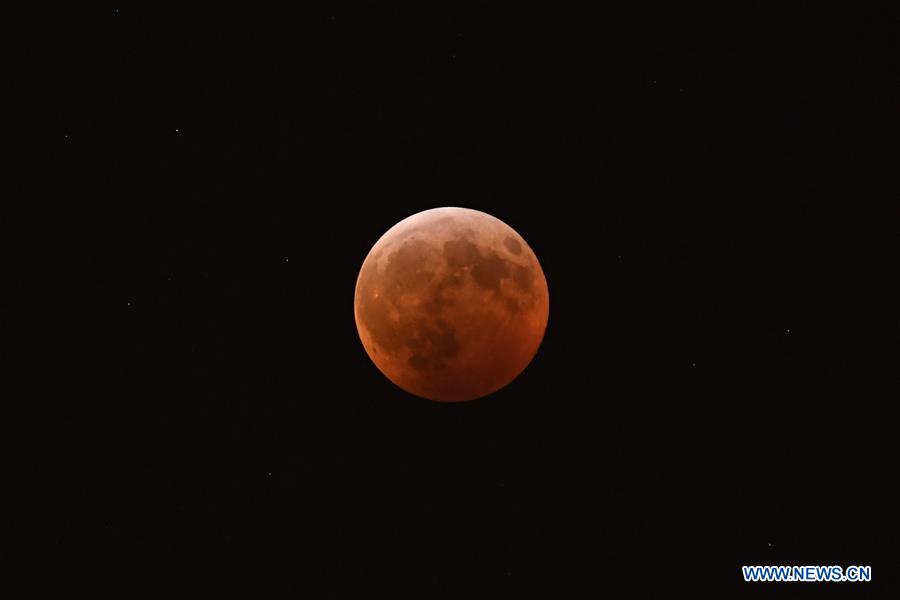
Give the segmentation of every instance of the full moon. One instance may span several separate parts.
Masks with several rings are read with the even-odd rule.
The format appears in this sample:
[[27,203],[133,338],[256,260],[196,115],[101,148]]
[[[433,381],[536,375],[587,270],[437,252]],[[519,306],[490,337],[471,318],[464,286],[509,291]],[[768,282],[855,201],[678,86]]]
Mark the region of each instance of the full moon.
[[548,322],[549,296],[545,276],[533,251],[514,229],[491,215],[471,209],[450,207],[423,211],[400,221],[377,241],[365,259],[357,279],[354,308],[357,329],[364,348],[378,369],[399,387],[415,395],[440,402],[458,402],[483,397],[509,384],[528,366],[538,350]]

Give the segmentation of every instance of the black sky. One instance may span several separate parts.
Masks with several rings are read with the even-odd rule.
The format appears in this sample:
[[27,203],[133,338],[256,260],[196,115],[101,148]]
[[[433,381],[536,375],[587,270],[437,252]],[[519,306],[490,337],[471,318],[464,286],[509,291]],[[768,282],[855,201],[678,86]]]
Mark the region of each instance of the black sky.
[[[883,202],[891,133],[878,111],[896,106],[876,88],[887,76],[872,60],[890,53],[885,14],[720,3],[604,6],[594,13],[442,8],[406,10],[372,3],[283,7],[13,3],[4,21],[13,174],[7,196],[10,234],[36,223],[35,233],[11,244],[3,325],[9,374],[26,380],[4,409],[3,444],[13,505],[2,540],[2,596],[12,598],[81,596],[80,590],[108,589],[125,598],[152,589],[207,598],[240,590],[260,597],[319,588],[413,586],[425,598],[450,589],[512,591],[543,584],[615,597],[756,592],[739,578],[743,564],[872,564],[875,583],[846,591],[874,595],[896,580],[896,211]],[[352,307],[355,278],[367,251],[385,230],[413,212],[448,204],[491,212],[521,233],[540,258],[551,292],[550,324],[538,357],[515,384],[484,400],[453,406],[419,400],[394,387],[372,366],[356,336]]]

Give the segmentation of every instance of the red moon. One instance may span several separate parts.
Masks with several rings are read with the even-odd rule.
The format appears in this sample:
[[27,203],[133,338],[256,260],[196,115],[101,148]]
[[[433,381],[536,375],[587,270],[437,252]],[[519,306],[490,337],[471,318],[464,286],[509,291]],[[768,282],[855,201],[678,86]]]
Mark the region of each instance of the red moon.
[[546,328],[549,311],[549,293],[544,273],[533,251],[515,230],[491,215],[471,209],[450,207],[426,210],[402,220],[383,235],[368,253],[357,279],[354,310],[357,329],[364,348],[378,369],[399,387],[415,395],[440,402],[458,402],[483,397],[509,384],[526,368],[538,350]]

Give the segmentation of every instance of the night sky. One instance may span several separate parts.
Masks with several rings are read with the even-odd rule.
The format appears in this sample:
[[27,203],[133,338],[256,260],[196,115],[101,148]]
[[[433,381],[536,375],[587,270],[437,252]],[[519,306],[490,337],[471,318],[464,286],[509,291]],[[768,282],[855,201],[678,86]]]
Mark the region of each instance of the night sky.
[[[610,598],[814,591],[875,595],[897,580],[896,196],[884,201],[892,133],[878,111],[896,106],[875,85],[896,72],[879,70],[871,59],[892,53],[888,14],[831,12],[821,4],[793,12],[780,4],[739,9],[729,3],[601,6],[593,13],[452,7],[405,9],[381,4],[262,6],[15,2],[4,11],[5,134],[13,153],[4,202],[5,283],[0,316],[5,385],[2,418],[4,528],[0,534],[0,594],[4,599],[77,597],[109,591],[120,597],[322,597],[312,590],[413,589],[421,599],[456,589],[470,597],[544,588]],[[377,371],[358,340],[353,314],[355,278],[369,249],[388,228],[412,213],[439,206],[464,206],[490,213],[517,229],[540,259],[550,289],[550,320],[542,346],[523,376],[493,396],[456,406],[425,401],[401,391]],[[740,565],[873,565],[872,584],[744,584]]]

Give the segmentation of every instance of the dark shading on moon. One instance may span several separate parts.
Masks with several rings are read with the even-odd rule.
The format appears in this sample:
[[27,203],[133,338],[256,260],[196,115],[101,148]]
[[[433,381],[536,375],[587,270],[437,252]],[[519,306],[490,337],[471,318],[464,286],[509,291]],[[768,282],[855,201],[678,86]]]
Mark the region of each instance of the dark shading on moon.
[[360,271],[356,287],[355,312],[359,335],[371,359],[390,380],[413,394],[439,401],[462,401],[484,396],[508,384],[529,364],[540,344],[547,324],[549,299],[545,278],[536,257],[522,238],[506,224],[485,213],[463,208],[439,208],[416,214],[395,225],[373,246]]

